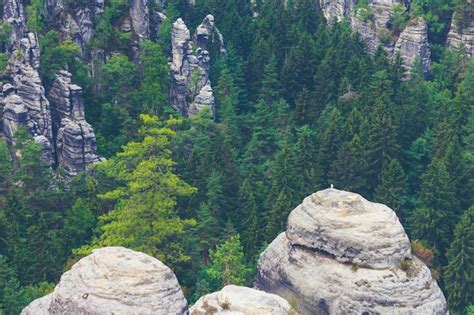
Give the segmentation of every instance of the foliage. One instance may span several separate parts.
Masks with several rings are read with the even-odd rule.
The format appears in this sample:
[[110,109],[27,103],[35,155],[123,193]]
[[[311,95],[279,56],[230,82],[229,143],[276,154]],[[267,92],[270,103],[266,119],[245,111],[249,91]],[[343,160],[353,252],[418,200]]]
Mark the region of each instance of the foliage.
[[44,80],[46,85],[50,87],[55,77],[57,72],[62,69],[67,68],[71,69],[74,74],[79,74],[78,72],[82,71],[84,66],[76,58],[80,51],[79,47],[71,40],[67,39],[63,41],[60,40],[59,35],[56,31],[50,31],[41,38],[39,43],[42,51],[39,72],[41,76]]
[[448,264],[445,273],[445,281],[448,292],[448,300],[450,308],[454,314],[461,313],[467,308],[474,298],[474,221],[474,207],[470,207],[463,215],[460,221],[456,226],[454,239],[447,253],[448,259]]
[[107,175],[123,182],[120,186],[99,196],[107,200],[117,200],[115,209],[101,217],[101,235],[94,240],[91,246],[85,246],[76,252],[86,254],[93,248],[112,245],[123,246],[142,251],[159,259],[172,266],[176,266],[190,258],[184,253],[183,245],[180,241],[187,229],[195,224],[194,220],[184,220],[178,217],[174,208],[178,197],[185,197],[190,195],[196,190],[180,179],[173,171],[174,163],[171,158],[171,140],[175,133],[172,129],[176,127],[181,121],[172,118],[164,122],[160,122],[157,117],[142,115],[143,126],[139,132],[142,138],[141,142],[130,142],[123,148],[123,152],[118,153],[116,158],[107,161],[98,166]]
[[245,285],[247,282],[247,277],[250,271],[250,270],[245,264],[244,260],[243,249],[240,243],[240,237],[239,234],[232,236],[222,244],[217,246],[217,249],[211,253],[211,264],[207,270],[207,273],[211,279],[216,280],[219,284],[218,290],[223,287],[230,284],[239,285]]
[[27,13],[27,19],[26,24],[29,30],[35,33],[36,34],[38,34],[42,32],[44,28],[44,23],[45,23],[43,14],[42,14],[45,7],[45,5],[44,0],[32,0],[26,9]]
[[[57,22],[48,20],[44,1],[32,0],[27,10],[28,30],[38,33],[41,50],[40,74],[47,94],[58,70],[66,69],[73,74],[73,81],[83,87],[87,119],[94,127],[99,153],[109,160],[97,166],[92,175],[79,174],[67,185],[40,160],[41,149],[23,128],[18,129],[15,146],[0,145],[0,252],[9,275],[8,294],[20,302],[8,304],[16,310],[34,296],[47,292],[47,283],[56,282],[63,270],[92,248],[108,244],[128,246],[154,255],[172,266],[190,302],[231,282],[246,284],[260,252],[283,228],[288,213],[305,197],[332,184],[338,189],[350,190],[394,209],[412,240],[412,252],[430,266],[439,279],[453,314],[462,313],[472,300],[470,279],[465,271],[471,268],[469,230],[466,215],[473,202],[474,172],[473,141],[474,64],[462,50],[443,49],[453,10],[457,24],[470,8],[465,1],[413,0],[407,13],[403,4],[391,7],[390,32],[380,33],[382,41],[392,41],[410,20],[422,18],[428,22],[432,57],[431,74],[426,78],[418,61],[407,74],[401,57],[389,58],[381,47],[374,55],[368,54],[366,46],[346,21],[328,26],[313,0],[282,1],[200,0],[193,7],[184,0],[167,0],[160,32],[155,34],[156,20],[151,19],[150,42],[139,39],[134,32],[121,32],[120,26],[129,13],[129,0],[106,0],[103,18],[93,21],[94,40],[82,50],[55,30]],[[210,12],[225,40],[225,55],[212,43],[208,48],[211,55],[210,75],[217,107],[212,111],[206,109],[194,117],[176,120],[168,102],[170,83],[169,64],[172,24],[181,17],[192,31]],[[367,1],[357,1],[358,18],[370,24],[374,11]],[[9,49],[9,23],[0,26],[0,51]],[[68,13],[92,4],[88,1],[62,1]],[[96,61],[94,51],[103,49],[105,64]],[[151,18],[158,11],[158,3],[148,1]],[[93,72],[82,64],[94,57]],[[196,71],[189,76],[195,84],[202,73]],[[6,54],[0,56],[0,69],[6,67]]]

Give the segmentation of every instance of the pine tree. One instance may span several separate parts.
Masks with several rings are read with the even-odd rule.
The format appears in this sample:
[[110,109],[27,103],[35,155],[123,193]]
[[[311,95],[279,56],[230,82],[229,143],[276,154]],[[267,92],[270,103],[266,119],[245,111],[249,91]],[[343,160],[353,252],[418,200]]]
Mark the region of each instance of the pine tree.
[[173,173],[173,167],[174,163],[171,158],[171,140],[175,134],[172,128],[176,128],[180,120],[170,119],[162,124],[157,118],[146,115],[142,115],[143,126],[140,131],[141,142],[129,142],[122,152],[118,154],[116,159],[108,160],[100,165],[101,170],[125,184],[102,195],[102,199],[118,200],[115,209],[101,217],[102,224],[100,236],[89,246],[82,247],[79,253],[87,253],[93,248],[105,246],[124,246],[147,253],[175,267],[189,259],[184,253],[183,245],[181,241],[188,227],[195,224],[195,220],[183,220],[177,216],[175,208],[177,198],[190,196],[195,190]]
[[276,56],[272,55],[265,66],[263,73],[262,86],[259,93],[259,99],[265,102],[269,106],[280,99],[282,97],[283,91],[282,86],[280,82],[277,69],[278,63]]
[[272,200],[272,204],[269,213],[267,217],[267,224],[265,228],[265,239],[268,243],[272,241],[277,235],[285,229],[285,225],[288,215],[295,205],[291,195],[287,190],[283,189],[276,196],[276,200]]
[[315,106],[314,96],[312,94],[307,88],[303,88],[298,94],[296,98],[295,105],[294,116],[294,120],[297,126],[312,125],[316,123],[317,110]]
[[208,205],[202,204],[197,212],[197,224],[193,230],[195,238],[199,245],[200,258],[201,264],[208,265],[210,261],[209,254],[210,250],[216,246],[220,232],[219,225],[217,220],[212,214],[210,210]]
[[309,128],[309,126],[305,125],[297,130],[297,140],[294,148],[295,166],[295,171],[298,175],[299,179],[297,180],[299,193],[299,199],[302,199],[310,194],[315,192],[320,188],[321,182],[321,171],[317,159],[317,150],[316,135],[314,131]]
[[242,184],[239,191],[239,202],[241,209],[242,217],[241,221],[243,226],[240,229],[242,237],[242,243],[246,257],[253,257],[255,254],[261,240],[261,232],[259,228],[259,221],[257,216],[259,212],[259,207],[257,198],[254,192],[255,184],[248,179],[245,179]]
[[474,207],[470,207],[463,215],[460,221],[456,226],[454,234],[454,240],[447,252],[448,264],[445,269],[444,279],[446,284],[446,289],[448,293],[448,299],[450,310],[453,314],[463,314],[464,311],[474,299]]
[[169,84],[169,68],[167,60],[160,45],[147,40],[140,46],[140,60],[139,67],[137,72],[141,82],[140,87],[137,92],[137,98],[140,104],[136,104],[136,111],[140,110],[139,113],[147,113],[151,115],[163,115],[165,111],[165,107],[168,100],[167,92]]
[[374,201],[382,203],[392,208],[403,222],[408,218],[409,213],[406,212],[407,192],[407,179],[404,171],[397,159],[393,159],[382,168],[379,184],[376,188],[374,195]]
[[344,142],[339,149],[335,159],[331,165],[328,175],[328,180],[329,184],[332,184],[338,189],[364,194],[367,190],[366,187],[366,183],[364,175],[367,170],[367,166],[362,154],[362,146],[359,138],[357,135],[349,142]]
[[411,220],[411,228],[415,235],[418,239],[427,241],[433,248],[438,255],[439,262],[443,262],[445,252],[451,240],[451,235],[455,225],[458,208],[458,201],[455,194],[455,189],[452,184],[452,180],[448,172],[444,161],[437,158],[434,158],[427,170],[422,176],[422,182],[421,191],[419,196],[421,206],[414,211]]
[[368,185],[373,192],[377,184],[379,175],[382,171],[382,167],[392,159],[398,158],[399,152],[399,146],[397,142],[397,137],[398,133],[393,111],[387,103],[381,98],[379,98],[376,103],[373,115],[372,116],[369,129],[369,137],[367,147],[368,151],[367,154],[368,164],[370,175]]
[[245,285],[247,282],[247,278],[249,274],[250,270],[246,265],[244,259],[243,249],[240,242],[240,237],[238,234],[231,237],[221,245],[218,245],[216,250],[211,253],[211,264],[207,270],[207,273],[211,279],[217,280],[220,285],[219,289],[229,284],[240,285]]
[[317,66],[312,53],[307,53],[313,51],[313,41],[312,36],[306,33],[300,33],[299,31],[295,30],[297,37],[296,43],[292,45],[285,60],[282,72],[282,81],[285,82],[286,98],[290,103],[294,102],[298,95],[305,88],[314,86],[314,73]]
[[82,198],[78,198],[72,207],[66,211],[62,233],[68,249],[76,248],[87,242],[91,238],[93,230],[96,224],[96,219],[90,208],[88,206]]
[[325,110],[327,114],[323,114],[320,120],[320,125],[322,129],[320,136],[319,143],[318,161],[321,169],[321,183],[327,187],[327,180],[332,162],[336,157],[342,142],[343,128],[342,129],[343,123],[342,116],[339,110],[335,107],[331,109],[328,107],[329,111]]

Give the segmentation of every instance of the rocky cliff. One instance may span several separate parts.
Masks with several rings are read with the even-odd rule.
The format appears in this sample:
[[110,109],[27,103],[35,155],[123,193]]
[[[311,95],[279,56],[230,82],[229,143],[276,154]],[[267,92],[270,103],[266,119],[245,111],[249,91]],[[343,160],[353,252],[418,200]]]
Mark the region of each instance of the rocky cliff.
[[464,46],[465,50],[470,56],[474,56],[474,4],[471,4],[471,12],[463,17],[456,15],[453,16],[451,25],[447,40],[447,46],[453,48],[458,48]]
[[421,63],[422,69],[426,76],[429,72],[431,67],[431,48],[428,39],[428,27],[426,22],[421,18],[415,18],[410,21],[400,35],[395,45],[395,54],[399,53],[402,58],[407,69],[410,69],[418,59]]
[[[60,72],[48,96],[38,72],[40,65],[40,49],[35,34],[26,32],[24,10],[22,1],[9,0],[4,3],[4,13],[3,20],[12,25],[11,47],[8,52],[9,58],[5,76],[11,81],[4,84],[0,101],[2,131],[7,143],[12,144],[15,131],[21,126],[26,127],[37,143],[41,145],[44,157],[50,166],[56,165],[64,168],[68,174],[72,176],[83,170],[87,170],[91,164],[99,161],[94,133],[91,126],[85,121],[84,108],[81,93],[82,89],[71,83],[71,74],[65,71]],[[75,38],[79,39],[75,34],[81,34],[80,38],[81,43],[90,40],[92,33],[92,24],[83,19],[79,27],[67,19],[58,19],[69,27],[59,29]],[[45,4],[53,16],[66,12],[62,8],[62,2],[50,0]]]
[[431,49],[428,40],[428,29],[425,21],[420,18],[415,18],[407,24],[400,34],[391,29],[391,22],[393,11],[396,5],[404,11],[402,14],[408,14],[409,8],[409,3],[401,0],[369,0],[367,5],[360,5],[358,0],[320,0],[320,5],[328,22],[347,20],[351,25],[353,29],[359,33],[362,39],[366,43],[369,53],[375,53],[379,46],[383,47],[389,56],[393,57],[399,52],[409,70],[412,67],[416,58],[420,59],[425,74],[429,73],[431,62]]
[[171,67],[172,75],[171,102],[174,108],[180,111],[184,117],[196,114],[205,107],[209,107],[214,112],[215,103],[211,83],[209,78],[210,74],[210,55],[208,50],[208,45],[210,41],[218,41],[221,52],[225,52],[222,35],[214,25],[214,16],[208,15],[197,28],[194,36],[192,38],[189,30],[182,19],[178,19],[173,25],[172,32],[172,60]]
[[409,240],[395,213],[384,205],[369,202],[359,195],[333,189],[327,189],[307,197],[289,216],[286,231],[278,236],[260,256],[257,269],[256,285],[258,289],[277,294],[289,301],[296,301],[298,311],[303,314],[447,314],[446,300],[427,266],[412,254]]
[[59,166],[63,168],[69,176],[73,176],[82,171],[88,171],[91,165],[101,160],[97,153],[97,149],[96,140],[93,128],[85,119],[85,114],[84,105],[82,97],[82,88],[76,85],[71,83],[71,73],[61,70],[53,84],[48,98],[51,100],[52,113],[56,138],[57,161]]

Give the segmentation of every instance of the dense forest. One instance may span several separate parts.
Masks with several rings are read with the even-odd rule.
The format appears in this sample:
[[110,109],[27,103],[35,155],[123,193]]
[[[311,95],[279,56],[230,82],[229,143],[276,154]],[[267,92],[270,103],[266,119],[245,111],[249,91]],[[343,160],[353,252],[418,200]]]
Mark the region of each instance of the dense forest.
[[[411,12],[427,20],[432,51],[431,72],[424,75],[420,61],[408,70],[400,57],[389,58],[382,47],[371,55],[359,35],[346,22],[328,24],[314,0],[271,1],[227,0],[197,0],[195,6],[181,0],[171,0],[163,7],[153,1],[150,10],[159,10],[167,16],[160,28],[159,38],[143,41],[135,51],[132,37],[118,29],[118,22],[128,11],[128,0],[106,0],[103,20],[97,26],[88,50],[98,48],[114,52],[93,79],[80,49],[71,40],[61,40],[45,12],[43,0],[31,0],[27,10],[27,27],[38,36],[41,53],[40,77],[48,91],[58,71],[65,68],[72,73],[72,81],[83,87],[86,116],[96,133],[98,152],[106,161],[96,164],[92,172],[82,173],[65,182],[61,169],[51,169],[41,157],[42,149],[23,128],[17,131],[13,148],[0,140],[0,313],[17,314],[32,300],[51,291],[61,274],[93,249],[115,244],[144,252],[163,261],[174,270],[190,303],[206,293],[215,291],[230,283],[251,286],[259,253],[284,229],[288,213],[310,194],[333,185],[338,189],[359,193],[367,199],[386,204],[395,211],[412,241],[415,252],[420,252],[445,293],[452,314],[474,314],[474,265],[474,60],[462,49],[448,49],[443,46],[453,11],[462,15],[466,5],[462,0],[411,1]],[[215,111],[205,110],[192,117],[184,117],[169,104],[171,25],[179,16],[193,30],[207,14],[212,14],[225,42],[225,51],[211,46],[211,77],[216,102]],[[7,23],[0,28],[0,47],[8,45],[10,29]],[[409,19],[399,15],[392,23],[394,30]],[[63,2],[72,9],[87,0]],[[6,68],[6,52],[0,56],[0,67]]]

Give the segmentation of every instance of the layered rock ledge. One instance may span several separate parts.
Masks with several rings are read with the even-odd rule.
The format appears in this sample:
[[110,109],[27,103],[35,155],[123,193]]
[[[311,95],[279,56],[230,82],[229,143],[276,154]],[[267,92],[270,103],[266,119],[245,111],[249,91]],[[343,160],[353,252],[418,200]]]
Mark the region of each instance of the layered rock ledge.
[[327,189],[309,196],[289,215],[287,231],[281,234],[274,240],[260,257],[257,268],[256,287],[261,290],[279,295],[295,304],[299,313],[308,314],[447,314],[446,300],[427,266],[411,254],[410,243],[398,219],[393,211],[384,205],[370,202],[359,195],[333,189]]

